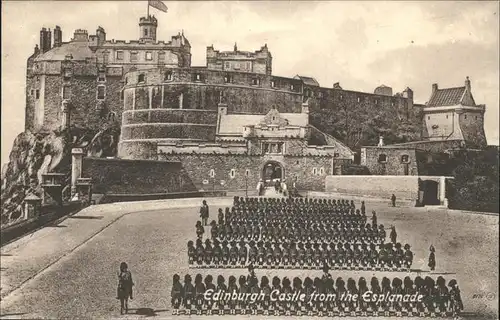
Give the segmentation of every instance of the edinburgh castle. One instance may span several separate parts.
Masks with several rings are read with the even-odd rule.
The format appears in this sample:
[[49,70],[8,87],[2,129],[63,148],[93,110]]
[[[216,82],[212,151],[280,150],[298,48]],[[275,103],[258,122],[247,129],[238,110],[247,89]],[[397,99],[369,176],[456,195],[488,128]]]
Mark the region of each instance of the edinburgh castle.
[[[349,174],[349,167],[361,164],[373,174],[395,174],[418,175],[430,171],[416,165],[414,170],[391,168],[391,163],[403,164],[401,156],[415,157],[413,163],[418,163],[415,149],[428,153],[445,153],[457,148],[480,149],[487,145],[483,125],[485,106],[476,104],[472,96],[471,81],[467,78],[463,87],[441,89],[435,84],[428,104],[418,104],[414,102],[412,89],[405,88],[395,94],[390,86],[378,86],[373,93],[344,90],[338,82],[324,88],[311,76],[280,77],[272,75],[273,57],[267,43],[255,51],[243,51],[235,44],[232,51],[219,51],[212,44],[206,48],[206,66],[191,66],[191,44],[182,31],[166,42],[157,39],[158,18],[151,15],[139,19],[139,40],[109,40],[104,28],[98,27],[95,34],[76,29],[70,42],[62,42],[63,30],[57,25],[53,30],[41,28],[40,41],[27,61],[25,133],[16,144],[36,144],[44,136],[67,131],[71,135],[62,139],[64,147],[48,160],[40,155],[30,173],[21,173],[19,168],[11,164],[7,172],[28,184],[33,192],[39,189],[42,171],[67,171],[68,148],[82,148],[82,175],[93,179],[95,193],[126,193],[141,176],[144,184],[136,185],[136,192],[149,194],[207,190],[234,190],[253,189],[258,180],[286,179],[300,190],[324,190],[325,176]],[[384,154],[394,154],[393,158],[380,162],[381,148],[375,148],[383,138]],[[3,179],[3,193],[17,193]],[[145,170],[130,170],[131,162]],[[118,179],[115,170],[123,173]]]

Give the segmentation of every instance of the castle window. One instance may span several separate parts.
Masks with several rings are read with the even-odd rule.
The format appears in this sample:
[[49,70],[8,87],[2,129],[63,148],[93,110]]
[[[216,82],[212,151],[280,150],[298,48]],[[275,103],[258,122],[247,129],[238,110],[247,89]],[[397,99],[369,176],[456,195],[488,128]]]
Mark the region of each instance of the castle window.
[[166,72],[165,73],[165,81],[172,81],[172,71],[168,71]]
[[209,175],[212,179],[213,178],[215,177],[215,173],[214,169],[211,169]]
[[72,76],[72,72],[71,69],[64,69],[64,78],[66,78],[66,79],[71,77]]
[[283,143],[278,143],[277,146],[277,153],[282,153],[283,151]]
[[[341,93],[340,98],[340,100],[343,100],[343,95]],[[359,103],[359,99],[358,97],[358,101]]]
[[404,163],[409,163],[409,155],[402,155],[401,158],[401,162]]
[[121,90],[120,93],[120,100],[123,101],[124,99],[124,90]]
[[35,90],[35,98],[38,100],[40,97],[40,90]]
[[152,52],[146,52],[146,60],[151,61],[153,59],[152,54]]
[[236,62],[235,64],[234,62],[234,68],[235,70],[239,70],[240,68],[240,64]]
[[313,171],[313,175],[317,175],[317,168],[313,168],[312,173]]
[[34,95],[35,90],[33,89],[31,89],[30,94],[31,96],[35,96]]
[[256,78],[252,79],[252,85],[260,85],[260,79]]
[[338,158],[340,156],[339,153],[334,153],[334,158]]
[[446,115],[446,119],[448,119],[448,115]]
[[128,84],[128,77],[125,77],[125,84]]
[[475,116],[475,120],[479,119],[477,118],[479,117]]
[[114,112],[110,112],[108,115],[108,121],[113,122],[114,122],[116,117],[116,113]]
[[227,70],[231,69],[230,68],[230,63],[229,62],[225,62],[224,68]]
[[273,80],[272,79],[270,83],[272,88],[275,88],[276,86],[276,82]]
[[230,172],[230,178],[234,178],[236,173],[235,170],[236,169],[231,169]]
[[252,66],[251,62],[247,62],[247,70],[250,71],[251,71],[252,67]]
[[375,99],[375,104],[378,105],[379,101],[378,99]]
[[108,63],[109,61],[109,54],[108,52],[104,52],[103,55],[103,63]]
[[395,102],[393,101],[391,101],[391,105],[394,106],[395,106]]
[[66,100],[71,98],[71,87],[69,86],[63,86],[62,91],[62,96],[64,100]]
[[229,75],[225,75],[224,78],[224,82],[227,83],[231,83],[231,76]]
[[430,120],[430,116],[428,116],[428,120]]
[[145,75],[143,74],[139,74],[138,79],[138,83],[144,83],[145,81]]
[[193,75],[193,81],[200,82],[203,80],[202,75],[198,73],[197,73]]
[[98,78],[98,82],[106,82],[106,76],[104,72],[100,72]]
[[359,103],[361,102],[361,98],[359,96],[357,99],[358,104]]
[[105,91],[106,87],[103,85],[98,85],[97,88],[97,100],[103,100],[105,99],[106,89]]
[[245,171],[245,175],[247,178],[250,174],[250,171],[251,170],[247,169]]
[[131,52],[130,55],[130,60],[131,62],[135,62],[138,61],[138,53],[136,52]]
[[467,115],[465,113],[464,118],[465,119],[467,119]]
[[148,36],[148,29],[144,29],[144,36]]
[[292,83],[290,86],[290,90],[293,91],[294,91],[294,86]]
[[380,154],[378,157],[378,162],[381,163],[386,163],[387,161],[387,155],[383,154]]
[[298,161],[297,159],[296,164],[299,165],[300,163],[299,159]]
[[160,62],[164,62],[165,60],[165,52],[159,52],[158,55],[158,61]]
[[319,99],[323,98],[323,92],[319,91],[318,94],[318,98],[321,98]]
[[124,60],[124,52],[122,51],[117,51],[116,54],[116,60],[120,61]]
[[322,175],[324,174],[324,169],[322,166],[319,170],[319,174]]

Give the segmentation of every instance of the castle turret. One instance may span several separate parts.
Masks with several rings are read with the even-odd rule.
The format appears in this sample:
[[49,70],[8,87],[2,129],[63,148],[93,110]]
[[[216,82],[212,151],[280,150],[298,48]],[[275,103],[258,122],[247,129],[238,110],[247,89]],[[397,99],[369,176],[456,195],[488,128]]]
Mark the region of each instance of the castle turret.
[[54,30],[54,47],[60,47],[62,43],[62,31],[60,27],[58,26],[56,26]]
[[138,38],[142,41],[147,41],[156,42],[156,33],[158,24],[157,19],[153,16],[149,15],[148,17],[142,17],[141,16],[139,25],[140,27],[140,38]]

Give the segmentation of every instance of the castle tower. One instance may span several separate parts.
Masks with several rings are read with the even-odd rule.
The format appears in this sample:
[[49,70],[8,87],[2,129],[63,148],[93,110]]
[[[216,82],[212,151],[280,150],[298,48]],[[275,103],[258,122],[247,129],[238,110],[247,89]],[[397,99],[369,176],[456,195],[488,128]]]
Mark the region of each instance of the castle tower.
[[156,42],[156,33],[158,24],[157,19],[153,16],[149,15],[148,17],[142,17],[141,16],[139,25],[140,29],[140,38],[138,38],[142,41],[149,42]]
[[466,143],[466,147],[477,148],[481,148],[487,145],[484,129],[484,120],[485,106],[476,104],[471,91],[471,84],[470,80],[467,76],[463,85],[465,86],[440,89],[438,84],[433,84],[431,97],[423,110],[424,121],[428,135],[426,138],[430,140],[461,140]]

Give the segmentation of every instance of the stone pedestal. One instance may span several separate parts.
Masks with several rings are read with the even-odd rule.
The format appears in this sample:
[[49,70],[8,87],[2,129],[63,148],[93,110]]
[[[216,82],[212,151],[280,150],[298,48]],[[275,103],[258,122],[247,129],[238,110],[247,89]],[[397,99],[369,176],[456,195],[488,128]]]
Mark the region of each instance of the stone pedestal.
[[78,178],[76,184],[76,195],[78,195],[78,200],[82,201],[83,204],[88,205],[91,203],[92,197],[92,185],[91,178]]
[[26,220],[39,216],[40,214],[42,199],[37,196],[33,194],[31,194],[24,199],[24,219]]
[[62,206],[62,202],[63,179],[67,175],[59,173],[47,173],[42,175],[42,182],[41,186],[43,189],[43,204],[50,204],[51,200],[58,205]]
[[77,192],[77,182],[78,178],[81,178],[82,173],[83,157],[84,153],[82,148],[73,148],[72,151],[72,165],[71,186],[71,199]]

